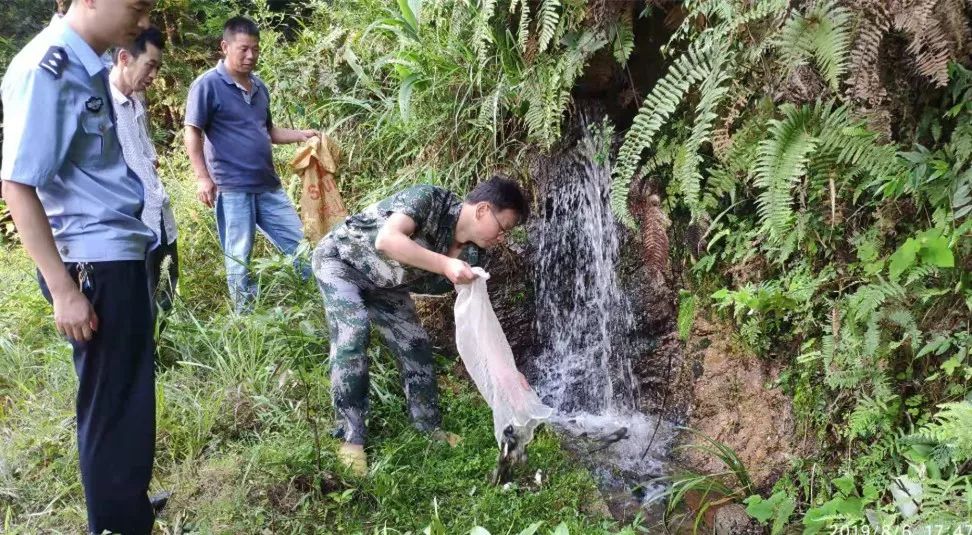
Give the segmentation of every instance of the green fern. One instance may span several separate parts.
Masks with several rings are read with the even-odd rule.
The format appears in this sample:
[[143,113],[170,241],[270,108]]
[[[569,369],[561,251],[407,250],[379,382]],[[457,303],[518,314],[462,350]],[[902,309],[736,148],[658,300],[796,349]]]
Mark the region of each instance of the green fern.
[[525,52],[529,36],[530,14],[529,4],[527,0],[512,0],[510,6],[510,13],[512,14],[516,12],[518,6],[520,13],[519,17],[517,36],[517,44],[521,52]]
[[612,35],[612,53],[614,58],[622,67],[626,66],[628,60],[635,46],[632,17],[630,12],[626,11],[617,22],[613,25],[611,33]]
[[[784,0],[757,0],[751,3],[735,2],[728,0],[705,0],[701,1],[688,1],[684,3],[685,9],[693,16],[686,17],[670,38],[668,45],[671,46],[688,38],[690,34],[697,31],[698,16],[707,21],[707,28],[701,32],[700,36],[717,41],[726,41],[736,35],[743,34],[752,37],[750,25],[768,18],[775,19],[786,13],[788,9],[788,2]],[[771,41],[764,39],[755,44],[755,48],[763,49]],[[770,24],[770,34],[779,25],[775,22]],[[752,50],[754,46],[747,46],[745,50]]]
[[923,264],[918,266],[911,268],[906,279],[905,284],[910,285],[920,281],[926,281],[938,275],[941,270],[936,266],[928,264]]
[[471,40],[472,47],[480,61],[484,61],[487,53],[489,43],[492,42],[492,35],[491,20],[494,14],[496,4],[496,0],[480,0],[480,6],[473,23],[473,32]]
[[475,126],[484,128],[494,133],[497,131],[500,108],[500,101],[506,86],[502,82],[497,85],[495,90],[489,94],[485,95],[481,102],[476,120],[474,122]]
[[859,322],[867,321],[888,299],[900,299],[904,297],[906,291],[899,284],[887,281],[862,286],[848,298],[848,308],[852,319]]
[[547,78],[541,78],[536,82],[528,84],[525,88],[525,96],[528,106],[524,119],[530,136],[541,144],[545,148],[550,146],[556,139],[559,133],[561,112],[566,106],[569,100],[569,92],[561,88],[559,73]]
[[523,87],[523,97],[527,104],[527,108],[524,118],[530,137],[540,143],[544,148],[548,148],[559,138],[562,115],[570,101],[570,90],[593,54],[608,42],[600,32],[586,31],[570,41],[556,63],[546,62],[537,65]]
[[700,85],[699,91],[701,98],[695,110],[695,118],[690,135],[680,150],[684,153],[673,167],[673,178],[678,185],[694,218],[698,218],[702,213],[701,202],[702,176],[699,170],[701,159],[699,152],[703,144],[711,141],[713,123],[717,117],[716,109],[728,92],[728,86],[724,83],[731,78],[731,73],[724,69],[725,57],[721,50],[713,52],[710,71]]
[[972,402],[966,402],[947,403],[939,406],[940,412],[936,414],[932,422],[928,424],[917,433],[917,437],[944,445],[949,451],[951,460],[957,464],[965,462],[972,459]]
[[821,141],[818,154],[812,166],[813,172],[822,175],[826,174],[834,167],[839,166],[844,168],[849,175],[868,175],[876,181],[883,182],[903,175],[906,171],[901,158],[897,157],[896,147],[891,144],[883,143],[877,134],[866,127],[863,121],[853,118],[847,106],[834,107],[832,102],[818,103],[814,107],[819,118],[820,125],[818,130]]
[[666,121],[676,110],[684,95],[691,85],[705,79],[712,71],[711,61],[708,44],[704,42],[695,42],[684,55],[676,59],[666,75],[658,81],[645,100],[626,136],[618,155],[618,161],[611,187],[611,207],[616,216],[628,226],[634,228],[636,224],[627,207],[628,191],[635,169],[640,162],[642,152],[653,145],[655,136]]
[[591,57],[608,43],[604,34],[599,31],[587,30],[576,36],[571,36],[567,43],[567,48],[558,61],[557,68],[561,75],[563,89],[569,91],[583,71]]
[[644,177],[650,176],[659,171],[662,167],[674,165],[678,149],[682,144],[671,138],[666,137],[659,140],[656,145],[654,153],[649,157],[645,161],[640,168],[638,174]]
[[[750,24],[780,13],[787,7],[784,0],[759,0],[743,10],[738,10],[733,2],[722,0],[705,0],[701,2],[687,2],[686,7],[693,16],[688,16],[669,41],[669,47],[685,38],[694,31],[695,14],[703,16],[712,25],[700,33],[688,46],[685,52],[676,59],[663,78],[656,83],[639,110],[619,152],[611,187],[611,208],[618,219],[633,229],[636,224],[628,209],[627,203],[630,183],[646,149],[652,148],[659,130],[674,112],[691,86],[704,81],[715,71],[717,83],[710,83],[701,91],[700,106],[697,110],[697,120],[702,119],[704,123],[693,129],[694,137],[691,141],[696,150],[683,150],[677,170],[684,190],[689,192],[689,199],[700,199],[695,187],[701,179],[697,172],[700,161],[697,150],[711,135],[712,127],[708,112],[714,113],[716,107],[726,94],[721,81],[722,69],[712,69],[713,57],[726,52],[722,49],[725,43],[734,42],[729,37],[735,33],[746,31]],[[727,71],[733,69],[735,49],[725,60]],[[717,91],[716,95],[706,95],[710,91]],[[743,52],[748,48],[741,45]]]
[[806,14],[797,13],[785,24],[778,41],[778,47],[783,65],[789,65],[791,70],[797,66],[805,63],[808,58],[813,58],[821,74],[833,90],[837,90],[842,75],[846,72],[851,44],[850,12],[833,1],[824,1],[811,8]]
[[791,105],[782,106],[783,120],[770,120],[768,137],[759,144],[755,185],[763,190],[757,200],[761,222],[768,231],[770,238],[780,241],[790,229],[793,217],[792,202],[792,190],[795,183],[804,174],[810,155],[818,143],[818,139],[812,132],[813,113],[811,108],[805,106],[798,108]]
[[865,394],[859,398],[856,406],[848,417],[845,433],[849,438],[869,438],[890,430],[893,416],[892,405],[898,396],[891,395],[885,396],[881,395],[872,397]]
[[894,308],[884,312],[884,319],[900,328],[908,339],[909,337],[911,346],[916,349],[921,346],[923,336],[915,320],[914,316],[909,310],[902,308]]
[[558,10],[560,4],[560,0],[543,0],[537,18],[539,27],[538,44],[538,52],[543,53],[550,44],[556,32],[560,18],[560,14]]

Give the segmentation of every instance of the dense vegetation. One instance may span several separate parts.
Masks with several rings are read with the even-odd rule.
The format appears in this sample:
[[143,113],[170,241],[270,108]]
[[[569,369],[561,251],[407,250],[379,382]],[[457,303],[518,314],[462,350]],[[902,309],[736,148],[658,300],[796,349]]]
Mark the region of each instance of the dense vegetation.
[[972,73],[950,60],[967,57],[970,37],[967,6],[959,2],[817,2],[804,6],[771,0],[749,4],[716,0],[685,3],[688,14],[673,36],[671,68],[647,96],[620,148],[612,193],[614,210],[626,223],[634,224],[626,202],[629,181],[639,175],[665,194],[668,208],[685,223],[688,301],[735,318],[740,340],[761,356],[787,365],[778,386],[791,395],[804,433],[816,439],[815,453],[797,462],[769,496],[748,498],[751,514],[771,523],[774,534],[794,520],[813,533],[826,526],[953,529],[972,520],[970,361],[972,210]]
[[[475,177],[470,171],[506,159],[506,151],[476,138],[449,139],[449,146],[428,144],[428,150],[472,150],[451,174],[433,175],[453,160],[453,153],[430,154],[426,168],[409,167],[435,124],[441,139],[464,134],[464,124],[449,126],[446,107],[435,109],[442,95],[417,97],[411,101],[388,88],[399,81],[389,75],[394,54],[404,54],[392,29],[367,28],[391,16],[381,1],[334,9],[324,2],[299,6],[162,0],[158,5],[157,20],[170,39],[162,77],[150,93],[157,142],[164,155],[160,171],[174,202],[180,232],[181,296],[161,335],[157,383],[158,433],[154,489],[175,492],[159,528],[168,533],[458,533],[477,528],[477,533],[614,533],[627,529],[606,517],[591,476],[565,455],[552,434],[542,433],[531,447],[530,464],[507,489],[487,484],[497,454],[489,411],[472,385],[452,375],[453,361],[441,359],[444,426],[465,438],[456,449],[430,441],[409,427],[394,359],[376,342],[371,346],[371,473],[365,481],[352,478],[337,465],[333,450],[327,356],[327,331],[319,295],[313,283],[302,284],[290,265],[262,243],[256,270],[263,294],[255,314],[240,318],[230,314],[212,214],[195,199],[193,178],[178,135],[187,87],[195,76],[215,63],[223,20],[240,10],[261,21],[264,49],[259,72],[274,90],[274,112],[280,124],[331,129],[342,143],[348,164],[340,182],[346,199],[353,207],[415,180],[431,180],[463,190]],[[50,309],[37,290],[32,262],[13,241],[0,246],[0,460],[0,531],[5,533],[82,532],[85,521],[73,427],[75,381],[69,346],[58,338],[50,318]],[[53,4],[18,0],[0,5],[2,28],[19,28],[1,42],[2,67],[31,34],[49,21]],[[286,167],[294,148],[283,147],[274,155],[290,192],[300,186]],[[429,66],[450,74],[467,58],[457,56]],[[401,112],[410,109],[426,123],[405,124]]]
[[[466,385],[448,378],[447,422],[468,435],[460,450],[437,449],[405,429],[391,361],[375,350],[376,473],[368,482],[350,484],[336,475],[326,443],[326,333],[313,287],[300,285],[279,258],[259,264],[265,298],[257,315],[242,320],[228,317],[211,215],[193,201],[190,172],[177,135],[188,81],[215,61],[218,29],[227,16],[242,10],[257,19],[264,29],[260,74],[274,89],[274,114],[281,123],[326,129],[340,141],[347,156],[339,186],[351,206],[360,206],[406,184],[424,180],[463,190],[489,169],[526,172],[531,155],[555,147],[571,112],[572,90],[592,57],[624,66],[635,52],[635,30],[641,20],[665,17],[673,34],[664,51],[668,72],[647,87],[628,87],[644,102],[620,137],[611,202],[620,221],[656,236],[663,217],[646,217],[629,191],[646,188],[661,196],[672,226],[672,254],[685,286],[680,313],[684,329],[695,315],[723,314],[735,322],[740,342],[786,368],[778,386],[791,396],[804,433],[816,445],[764,496],[734,480],[719,482],[773,533],[840,528],[950,526],[972,521],[972,422],[970,339],[972,242],[972,74],[959,63],[970,51],[969,6],[957,0],[835,2],[694,0],[681,4],[567,0],[379,0],[279,2],[159,0],[156,20],[171,40],[164,73],[151,94],[158,144],[171,149],[161,169],[178,206],[183,264],[182,299],[161,340],[159,485],[173,488],[188,517],[172,519],[206,531],[300,531],[315,523],[351,532],[389,527],[415,529],[440,520],[450,533],[480,524],[495,530],[519,530],[540,519],[587,533],[609,528],[574,510],[593,483],[566,463],[549,436],[543,435],[533,462],[549,471],[549,488],[507,494],[480,484],[490,459],[487,416]],[[66,347],[57,341],[22,251],[11,245],[4,252],[0,303],[0,506],[7,530],[72,529],[82,518],[69,420],[73,381]],[[48,14],[28,0],[14,0],[0,9],[0,22],[19,31],[0,37],[0,66]],[[291,153],[277,150],[281,170]]]

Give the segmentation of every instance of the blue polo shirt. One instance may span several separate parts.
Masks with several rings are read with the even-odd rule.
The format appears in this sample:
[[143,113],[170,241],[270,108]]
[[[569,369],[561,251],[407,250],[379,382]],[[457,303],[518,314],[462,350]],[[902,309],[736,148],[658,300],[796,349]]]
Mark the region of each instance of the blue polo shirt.
[[63,21],[55,21],[31,40],[12,60],[0,86],[5,117],[0,178],[34,187],[49,220],[58,251],[64,262],[83,262],[144,260],[147,248],[156,243],[156,236],[140,219],[143,201],[143,189],[140,179],[127,167],[116,131],[105,66],[90,46]]
[[272,146],[269,132],[272,127],[270,108],[270,95],[264,83],[254,75],[250,76],[251,90],[247,93],[227,72],[222,59],[216,67],[199,76],[191,85],[186,105],[185,124],[198,128],[205,133],[204,152],[206,162],[212,178],[220,190],[258,193],[280,188],[280,180],[273,167]]

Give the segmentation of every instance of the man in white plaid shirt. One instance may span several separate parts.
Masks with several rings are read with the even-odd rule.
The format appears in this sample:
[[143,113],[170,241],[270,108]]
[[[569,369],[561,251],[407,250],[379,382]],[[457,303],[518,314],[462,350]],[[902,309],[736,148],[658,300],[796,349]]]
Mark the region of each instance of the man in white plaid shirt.
[[[159,245],[147,254],[146,260],[150,291],[158,307],[165,311],[169,310],[178,276],[177,230],[169,198],[157,173],[158,158],[148,131],[148,118],[144,104],[140,96],[153,81],[159,71],[165,38],[158,28],[152,27],[139,34],[130,49],[117,49],[114,58],[114,65],[109,76],[113,103],[117,119],[117,132],[127,165],[140,177],[144,187],[144,206],[140,219],[159,236]],[[166,280],[160,285],[165,267]],[[163,266],[165,257],[170,258],[169,264]]]

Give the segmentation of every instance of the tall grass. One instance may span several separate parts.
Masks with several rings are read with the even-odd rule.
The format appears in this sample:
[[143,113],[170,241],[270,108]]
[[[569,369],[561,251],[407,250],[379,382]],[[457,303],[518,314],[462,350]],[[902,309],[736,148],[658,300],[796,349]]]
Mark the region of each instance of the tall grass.
[[[403,533],[434,525],[457,534],[479,525],[496,533],[516,532],[542,520],[541,534],[562,523],[571,533],[607,533],[619,529],[614,523],[586,511],[585,504],[597,491],[590,476],[562,453],[554,437],[543,432],[532,447],[531,466],[508,492],[485,483],[496,454],[489,411],[472,386],[450,375],[442,376],[444,426],[466,438],[455,450],[415,433],[408,423],[396,366],[390,354],[375,341],[371,347],[372,379],[369,453],[373,470],[366,480],[352,478],[335,462],[328,375],[327,334],[322,305],[312,282],[302,282],[290,263],[261,242],[253,272],[261,287],[261,297],[252,316],[231,315],[211,212],[197,202],[183,154],[168,154],[161,168],[180,223],[181,289],[160,340],[157,367],[157,453],[153,490],[171,490],[175,494],[159,526],[165,533]],[[38,292],[32,263],[21,248],[1,249],[0,336],[0,528],[4,533],[79,532],[84,530],[85,515],[76,453],[73,398],[77,386],[68,346],[54,331],[50,308]],[[532,482],[535,469],[542,469],[546,478],[539,488]],[[440,358],[441,370],[452,363]]]

